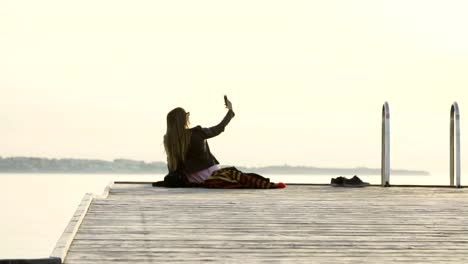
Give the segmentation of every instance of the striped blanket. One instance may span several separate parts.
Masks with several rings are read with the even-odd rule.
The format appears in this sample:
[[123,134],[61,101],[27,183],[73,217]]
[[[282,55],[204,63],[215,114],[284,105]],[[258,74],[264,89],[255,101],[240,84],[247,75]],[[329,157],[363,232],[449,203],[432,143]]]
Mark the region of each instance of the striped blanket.
[[234,167],[226,167],[213,172],[211,176],[199,185],[202,187],[209,188],[244,188],[261,189],[265,189],[276,188],[276,184],[271,183],[269,179],[254,173],[245,173],[240,171]]
[[164,181],[160,181],[152,183],[152,187],[193,187],[216,188],[221,188],[225,189],[238,188],[262,189],[285,188],[286,184],[280,183],[276,184],[269,181],[269,179],[254,173],[245,173],[239,170],[234,167],[226,167],[213,172],[210,177],[201,183],[194,183],[188,182],[186,179],[180,184],[173,185],[168,179],[167,175]]

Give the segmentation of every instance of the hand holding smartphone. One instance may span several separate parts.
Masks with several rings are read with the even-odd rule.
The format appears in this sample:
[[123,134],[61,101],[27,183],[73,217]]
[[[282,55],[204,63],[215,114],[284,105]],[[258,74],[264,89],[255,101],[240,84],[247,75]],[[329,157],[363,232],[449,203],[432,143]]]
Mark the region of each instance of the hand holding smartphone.
[[232,104],[228,99],[226,95],[224,95],[224,100],[226,108],[227,108],[232,111]]

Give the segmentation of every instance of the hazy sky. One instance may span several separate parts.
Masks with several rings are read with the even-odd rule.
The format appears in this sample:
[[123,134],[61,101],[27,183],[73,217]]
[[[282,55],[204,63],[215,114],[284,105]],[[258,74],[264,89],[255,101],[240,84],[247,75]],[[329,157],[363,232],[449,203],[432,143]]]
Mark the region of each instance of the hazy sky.
[[[236,115],[224,134],[210,141],[211,150],[223,164],[256,166],[272,164],[309,165],[333,167],[380,166],[381,106],[388,99],[391,110],[391,157],[392,167],[447,172],[449,163],[449,119],[451,102],[458,101],[463,119],[468,110],[468,31],[468,1],[436,1],[377,1],[292,1],[239,1],[22,1],[0,1],[0,156],[32,156],[112,159],[120,157],[150,161],[165,160],[162,143],[167,112],[179,105],[191,112],[192,125],[208,126],[217,124],[225,114],[222,95],[227,94],[232,100]],[[462,151],[468,148],[467,134],[462,124]],[[462,171],[468,172],[468,159],[463,157]]]

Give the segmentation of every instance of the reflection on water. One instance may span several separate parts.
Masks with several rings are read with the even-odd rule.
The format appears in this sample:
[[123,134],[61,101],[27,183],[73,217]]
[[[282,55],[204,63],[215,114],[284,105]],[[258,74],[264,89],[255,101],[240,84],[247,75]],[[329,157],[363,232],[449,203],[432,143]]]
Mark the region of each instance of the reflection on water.
[[[0,194],[1,221],[0,226],[0,259],[11,258],[25,258],[48,257],[71,217],[75,211],[85,193],[89,192],[99,194],[103,191],[104,187],[112,180],[132,181],[154,181],[163,179],[163,175],[131,175],[65,174],[0,174],[2,186]],[[393,175],[391,179],[391,184],[404,184],[449,185],[449,176],[441,174],[437,176],[405,176]],[[280,181],[290,183],[329,183],[332,176],[304,175],[264,175],[275,182]],[[360,176],[362,180],[375,184],[380,183],[380,176]],[[342,175],[348,177],[353,175]]]

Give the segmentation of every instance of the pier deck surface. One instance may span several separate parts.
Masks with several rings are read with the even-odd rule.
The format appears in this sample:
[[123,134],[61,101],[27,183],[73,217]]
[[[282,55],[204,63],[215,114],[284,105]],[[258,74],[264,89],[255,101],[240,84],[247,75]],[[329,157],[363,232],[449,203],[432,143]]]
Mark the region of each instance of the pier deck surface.
[[425,263],[441,262],[446,263],[468,263],[468,189],[442,188],[384,188],[380,187],[344,188],[325,186],[289,186],[285,189],[264,190],[183,188],[178,189],[154,188],[149,184],[113,184],[107,199],[93,199],[67,254],[65,263],[160,263],[191,262],[254,263],[258,262],[289,263],[392,263],[396,262]]

